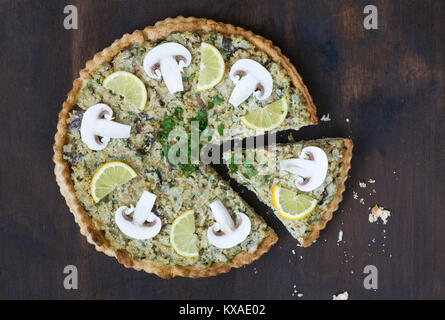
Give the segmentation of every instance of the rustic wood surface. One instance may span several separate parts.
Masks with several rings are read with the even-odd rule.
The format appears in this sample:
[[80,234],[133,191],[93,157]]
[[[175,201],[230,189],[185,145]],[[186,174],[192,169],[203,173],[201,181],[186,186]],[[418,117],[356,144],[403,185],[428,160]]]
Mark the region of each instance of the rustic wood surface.
[[[445,6],[443,1],[170,1],[86,1],[0,0],[0,84],[2,89],[0,127],[0,298],[35,298],[216,299],[331,299],[333,294],[348,290],[351,299],[445,299],[445,155],[444,54]],[[339,136],[353,138],[355,145],[352,168],[343,203],[316,244],[307,249],[300,248],[277,220],[252,195],[238,187],[244,197],[276,230],[281,240],[270,252],[251,265],[217,277],[195,280],[179,278],[167,281],[145,273],[126,269],[113,259],[95,251],[80,234],[55,182],[51,157],[58,112],[73,80],[88,59],[125,33],[177,15],[205,17],[243,27],[274,41],[292,61],[302,76],[317,105],[319,116],[329,113],[332,120],[294,133],[296,139]],[[363,27],[363,7],[371,2],[379,8],[379,29],[367,31]],[[393,211],[387,225],[368,223],[369,207],[377,203]],[[79,272],[79,290],[65,290],[62,284],[65,265],[76,265]],[[65,30],[63,8],[68,4],[76,5],[79,12],[79,30]],[[363,286],[363,270],[366,265],[375,265],[379,272],[378,290],[366,290]],[[362,190],[357,183],[375,178],[376,183]],[[352,198],[354,190],[365,201],[364,205]],[[337,243],[339,229],[344,231],[343,242]],[[305,294],[302,298],[292,295],[294,289]]]

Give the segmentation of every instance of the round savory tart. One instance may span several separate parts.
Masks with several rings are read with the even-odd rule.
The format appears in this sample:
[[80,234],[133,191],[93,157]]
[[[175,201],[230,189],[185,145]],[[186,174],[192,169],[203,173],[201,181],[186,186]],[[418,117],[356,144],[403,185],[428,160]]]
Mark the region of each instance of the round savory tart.
[[[222,136],[221,129],[231,129],[229,138],[254,136],[256,132],[240,119],[279,100],[285,101],[287,113],[273,130],[295,129],[317,123],[316,110],[311,98],[299,75],[289,60],[271,42],[244,29],[206,19],[177,17],[169,18],[143,30],[127,34],[89,60],[74,82],[60,113],[54,147],[55,174],[62,194],[80,227],[80,231],[97,250],[114,257],[125,266],[170,278],[178,275],[193,278],[217,275],[252,262],[268,251],[277,240],[275,233],[218,175],[209,165],[200,164],[172,165],[166,157],[170,147],[168,135],[174,126],[190,130],[188,123],[194,120],[199,123],[199,130],[212,132],[211,136]],[[250,60],[244,67],[259,70],[258,64],[267,70],[273,82],[262,81],[254,88],[259,94],[252,94],[240,103],[233,103],[231,93],[236,85],[230,68],[240,61]],[[201,48],[203,43],[212,50],[216,48],[223,58],[225,69],[218,83],[203,90],[198,90],[201,61]],[[220,237],[211,234],[216,217],[214,210],[233,219],[232,229],[238,228],[231,240],[221,244]],[[87,124],[86,118],[95,116],[103,122],[114,120],[120,126],[114,139],[100,140],[94,135],[100,122]],[[181,66],[182,89],[164,74],[162,80],[156,69],[167,70],[169,61],[158,58],[168,51]],[[137,91],[141,85],[146,88],[146,96],[137,95],[131,98],[114,90],[119,84],[118,76],[133,84],[126,92]],[[137,231],[128,221],[134,205],[133,221],[137,214],[145,219]],[[110,179],[126,172],[129,178],[107,189]],[[146,216],[138,208],[150,202],[151,214]],[[179,45],[189,51],[179,58]],[[185,248],[181,251],[174,241],[181,241]],[[145,231],[157,223],[159,228]],[[183,228],[191,232],[185,238]],[[161,46],[164,51],[155,49]]]

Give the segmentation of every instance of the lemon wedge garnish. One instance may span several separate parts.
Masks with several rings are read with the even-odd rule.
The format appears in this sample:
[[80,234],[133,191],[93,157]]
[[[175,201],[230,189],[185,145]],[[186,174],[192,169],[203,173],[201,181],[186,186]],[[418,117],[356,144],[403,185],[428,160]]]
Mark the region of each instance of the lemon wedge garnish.
[[170,234],[170,241],[175,251],[179,254],[186,257],[195,257],[199,255],[198,246],[198,238],[195,233],[195,219],[193,210],[186,211],[176,218],[172,224]]
[[117,187],[121,185],[126,183],[132,179],[137,176],[136,172],[128,165],[126,163],[119,161],[112,161],[104,164],[97,169],[91,181],[90,190],[92,196],[94,201],[97,202],[111,192]]
[[211,45],[207,43],[201,43],[201,61],[200,66],[199,77],[197,86],[197,90],[201,91],[209,89],[215,86],[222,80],[224,73],[225,69],[225,65],[224,60],[221,54],[218,49]]
[[106,77],[103,83],[104,87],[110,90],[116,94],[122,95],[126,101],[132,104],[142,111],[146,105],[147,99],[147,90],[144,84],[138,77],[131,73],[124,71],[118,71],[113,73]]
[[310,197],[310,196],[303,194],[298,194],[291,190],[274,185],[272,189],[272,202],[274,207],[278,210],[278,214],[282,217],[289,220],[299,220],[303,219],[309,215],[315,208],[317,204],[317,200]]
[[288,112],[288,106],[287,102],[285,98],[281,98],[281,99],[274,102],[263,108],[257,110],[251,111],[245,116],[241,117],[241,121],[249,128],[254,130],[267,131],[273,130],[282,124],[286,117]]

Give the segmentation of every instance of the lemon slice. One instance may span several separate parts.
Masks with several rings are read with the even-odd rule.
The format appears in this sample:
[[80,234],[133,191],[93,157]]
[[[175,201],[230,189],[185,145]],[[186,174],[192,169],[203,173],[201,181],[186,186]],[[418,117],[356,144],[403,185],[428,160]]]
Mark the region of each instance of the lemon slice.
[[201,43],[201,61],[200,66],[199,77],[197,87],[198,91],[209,89],[215,86],[222,80],[224,73],[225,69],[225,65],[224,60],[221,54],[218,49],[211,45],[207,43]]
[[92,196],[94,201],[97,202],[99,201],[108,194],[113,191],[116,187],[126,183],[138,175],[136,173],[129,165],[120,161],[112,161],[104,164],[97,169],[91,181],[90,190]]
[[176,218],[172,224],[170,234],[170,241],[175,251],[179,254],[186,257],[195,257],[199,255],[198,246],[198,238],[196,234],[194,234],[195,230],[195,219],[193,210],[188,210]]
[[249,112],[245,117],[241,117],[241,121],[250,129],[265,131],[273,130],[282,124],[286,117],[288,112],[288,105],[286,100],[284,97],[276,101],[261,109]]
[[145,86],[143,82],[137,77],[131,73],[123,71],[118,71],[113,73],[106,77],[103,83],[104,87],[112,91],[117,94],[124,96],[125,100],[130,103],[136,106],[139,110],[143,110],[147,101],[147,91]]
[[274,207],[278,210],[278,214],[282,217],[289,220],[300,220],[308,216],[315,208],[317,204],[317,200],[310,197],[304,194],[297,194],[294,191],[274,185],[272,189],[272,200]]

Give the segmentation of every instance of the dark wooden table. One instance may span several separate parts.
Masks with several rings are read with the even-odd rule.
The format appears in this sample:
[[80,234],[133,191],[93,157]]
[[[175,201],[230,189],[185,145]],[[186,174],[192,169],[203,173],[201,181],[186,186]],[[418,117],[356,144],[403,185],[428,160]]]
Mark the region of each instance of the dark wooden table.
[[[43,1],[1,0],[0,5],[0,70],[1,100],[0,133],[0,298],[64,298],[187,299],[331,299],[333,294],[347,290],[352,299],[445,299],[445,107],[444,103],[445,45],[445,6],[443,1],[184,1]],[[252,195],[238,187],[244,197],[276,230],[281,240],[269,253],[253,264],[217,277],[195,280],[179,278],[167,280],[125,268],[112,259],[96,251],[81,235],[56,185],[53,173],[52,148],[58,113],[65,96],[86,60],[126,32],[142,28],[166,17],[179,15],[205,17],[247,28],[274,41],[292,61],[301,74],[317,105],[319,116],[329,113],[332,120],[294,133],[296,139],[340,136],[353,138],[355,145],[353,162],[343,203],[317,243],[308,249],[299,248],[282,226]],[[368,223],[368,208],[377,203],[390,209],[391,216],[387,225]],[[79,273],[79,290],[65,290],[62,284],[65,265],[76,265]],[[379,9],[379,30],[365,30],[363,8],[371,2]],[[77,5],[79,15],[79,30],[65,30],[63,8],[69,4]],[[377,266],[379,274],[378,290],[366,290],[363,286],[363,270],[366,265]],[[374,178],[376,183],[362,190],[358,184]],[[364,200],[364,205],[353,198],[353,190]],[[337,243],[339,229],[344,231],[343,242]],[[292,295],[294,289],[305,294],[302,298]]]

